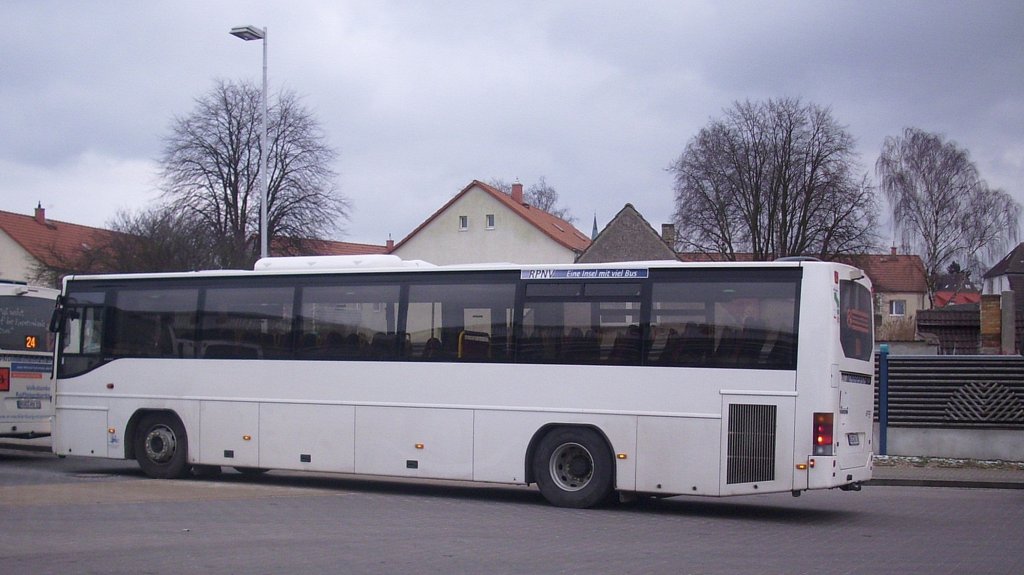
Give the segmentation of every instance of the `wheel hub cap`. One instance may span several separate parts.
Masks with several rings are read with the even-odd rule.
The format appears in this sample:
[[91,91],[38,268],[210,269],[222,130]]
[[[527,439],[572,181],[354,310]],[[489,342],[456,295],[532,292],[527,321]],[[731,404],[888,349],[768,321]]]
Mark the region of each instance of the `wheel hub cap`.
[[159,426],[154,428],[148,433],[145,443],[146,456],[152,461],[159,463],[164,463],[170,460],[174,455],[176,448],[176,439],[173,431],[164,426]]
[[560,446],[553,452],[550,461],[550,475],[559,488],[566,491],[578,491],[586,487],[593,477],[594,469],[593,457],[585,447],[576,443],[568,443]]

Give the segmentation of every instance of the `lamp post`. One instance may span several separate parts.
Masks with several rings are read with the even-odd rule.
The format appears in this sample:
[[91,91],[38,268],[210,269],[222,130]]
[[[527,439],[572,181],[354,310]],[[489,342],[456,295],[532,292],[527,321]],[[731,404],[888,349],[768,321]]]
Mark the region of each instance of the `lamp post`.
[[260,185],[260,222],[261,258],[268,258],[268,160],[269,150],[267,145],[268,115],[267,72],[267,27],[261,29],[251,25],[232,28],[230,34],[246,41],[257,40],[262,40],[263,46],[262,91],[262,111]]

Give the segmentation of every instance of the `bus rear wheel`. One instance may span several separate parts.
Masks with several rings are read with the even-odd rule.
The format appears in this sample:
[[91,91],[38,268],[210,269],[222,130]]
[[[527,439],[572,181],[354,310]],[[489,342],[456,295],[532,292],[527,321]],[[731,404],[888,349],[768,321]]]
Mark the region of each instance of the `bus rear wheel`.
[[596,431],[586,428],[558,428],[545,435],[538,446],[533,458],[532,467],[541,494],[552,504],[560,507],[579,508],[591,507],[610,499],[613,488],[613,462],[610,449],[605,441]]
[[171,414],[153,413],[144,416],[139,423],[134,439],[135,455],[141,469],[149,477],[160,479],[182,478],[188,475],[191,469],[187,463],[188,457],[187,436],[183,425],[177,417]]

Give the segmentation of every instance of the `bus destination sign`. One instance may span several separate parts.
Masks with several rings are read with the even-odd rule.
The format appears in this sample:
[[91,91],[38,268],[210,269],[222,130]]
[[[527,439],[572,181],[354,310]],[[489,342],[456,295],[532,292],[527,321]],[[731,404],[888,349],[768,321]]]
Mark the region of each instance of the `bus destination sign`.
[[554,268],[556,269],[525,269],[521,271],[521,280],[560,280],[564,279],[579,280],[602,279],[644,279],[648,277],[648,268],[617,268],[583,269]]

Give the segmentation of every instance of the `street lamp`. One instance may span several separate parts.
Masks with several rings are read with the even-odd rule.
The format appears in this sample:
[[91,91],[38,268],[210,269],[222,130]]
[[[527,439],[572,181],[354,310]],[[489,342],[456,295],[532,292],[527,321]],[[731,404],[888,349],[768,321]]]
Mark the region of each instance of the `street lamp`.
[[260,219],[261,258],[268,258],[268,236],[267,231],[268,213],[268,159],[269,151],[267,143],[268,104],[267,85],[267,27],[261,29],[251,25],[232,28],[230,34],[246,41],[257,40],[263,40],[262,108],[261,153],[260,182],[261,186]]

